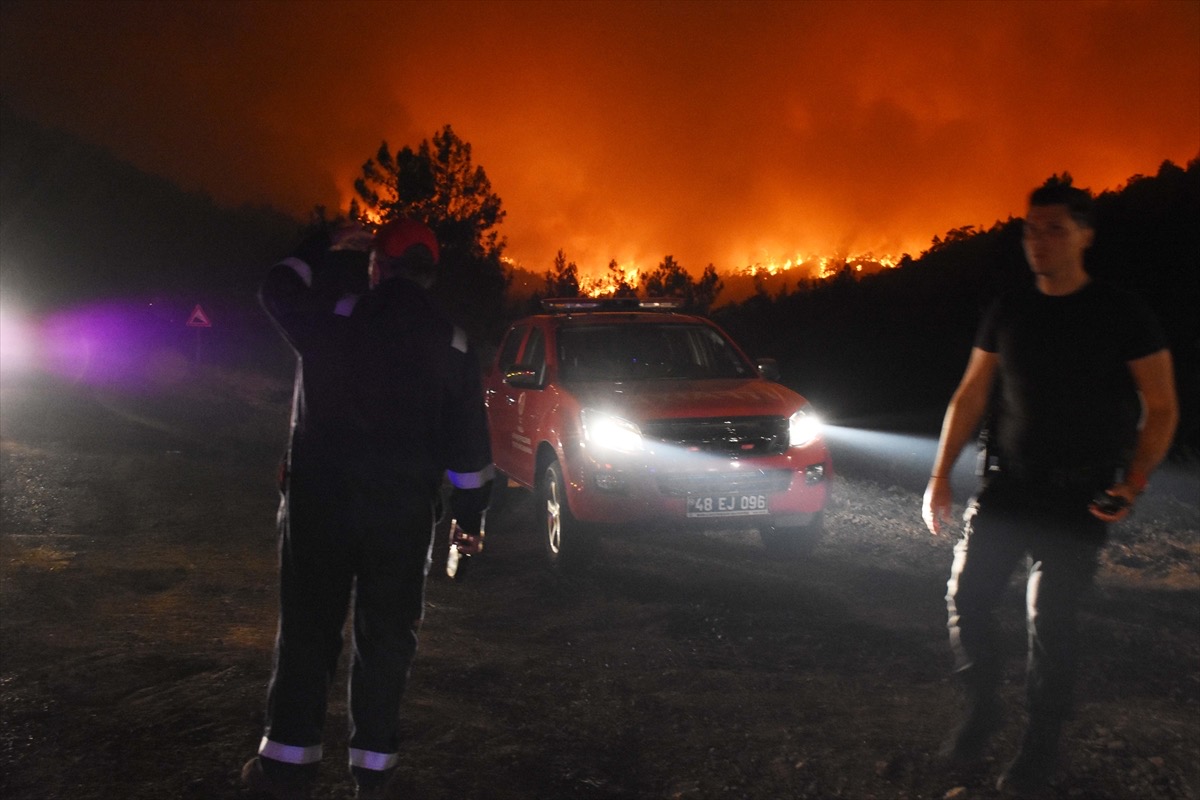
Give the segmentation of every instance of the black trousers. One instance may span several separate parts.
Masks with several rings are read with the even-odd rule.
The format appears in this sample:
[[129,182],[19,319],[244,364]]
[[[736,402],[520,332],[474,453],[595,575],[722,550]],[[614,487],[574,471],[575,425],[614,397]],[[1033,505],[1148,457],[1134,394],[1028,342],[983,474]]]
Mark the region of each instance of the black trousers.
[[396,765],[399,747],[399,707],[417,645],[417,634],[423,616],[425,579],[430,565],[435,503],[431,488],[418,481],[372,488],[333,471],[296,469],[290,477],[280,512],[280,610],[273,671],[268,693],[266,731],[259,754],[273,760],[270,768],[314,766],[319,761],[329,691],[341,652],[347,611],[353,609],[353,654],[350,680],[350,764],[360,784]]
[[1026,617],[1028,636],[1026,687],[1030,716],[1061,720],[1071,712],[1078,657],[1077,615],[1081,598],[1094,582],[1099,550],[1105,539],[1106,525],[1087,511],[1090,489],[1045,492],[998,478],[990,481],[968,507],[965,532],[956,549],[947,594],[948,624],[956,671],[969,692],[984,694],[994,691],[1002,675],[1004,655],[998,647],[995,611],[1017,566],[1023,562],[1028,568],[1026,591]]

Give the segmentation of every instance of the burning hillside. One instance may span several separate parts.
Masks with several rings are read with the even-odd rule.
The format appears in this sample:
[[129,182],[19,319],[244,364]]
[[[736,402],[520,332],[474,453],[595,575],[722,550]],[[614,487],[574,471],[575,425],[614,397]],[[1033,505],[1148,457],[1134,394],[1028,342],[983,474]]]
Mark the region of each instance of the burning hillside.
[[[833,278],[847,271],[856,278],[896,267],[901,259],[894,256],[869,253],[851,257],[835,256],[797,255],[787,258],[758,261],[731,271],[716,270],[724,286],[717,299],[717,305],[741,301],[757,293],[772,295],[793,291]],[[652,270],[633,264],[620,264],[613,260],[602,274],[589,274],[579,270],[579,289],[582,294],[593,297],[611,296],[622,291],[637,290]],[[506,258],[505,262],[511,278],[509,289],[510,297],[520,299],[545,290],[547,272],[535,272],[522,267],[519,262]]]

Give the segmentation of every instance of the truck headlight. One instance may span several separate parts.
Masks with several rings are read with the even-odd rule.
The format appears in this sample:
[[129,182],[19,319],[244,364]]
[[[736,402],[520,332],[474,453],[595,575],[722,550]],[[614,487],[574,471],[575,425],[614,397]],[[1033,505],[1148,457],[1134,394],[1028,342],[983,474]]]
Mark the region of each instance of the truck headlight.
[[584,441],[590,446],[598,449],[627,453],[637,452],[643,450],[643,437],[637,425],[620,417],[591,408],[585,408],[580,411]]
[[805,406],[789,417],[789,445],[794,448],[808,445],[818,437],[821,431],[821,423],[819,419],[809,406]]

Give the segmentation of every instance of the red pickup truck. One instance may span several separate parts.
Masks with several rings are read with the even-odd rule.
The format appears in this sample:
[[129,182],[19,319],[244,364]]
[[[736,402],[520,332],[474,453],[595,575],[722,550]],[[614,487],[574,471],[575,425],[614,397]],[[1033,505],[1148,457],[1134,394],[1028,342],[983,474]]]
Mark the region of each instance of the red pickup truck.
[[674,311],[667,301],[568,299],[542,301],[547,311],[512,324],[483,380],[498,487],[517,485],[535,492],[539,529],[550,564],[567,568],[587,562],[594,553],[595,537],[606,527],[635,524],[660,524],[757,529],[768,549],[789,557],[807,552],[820,533],[833,467],[815,414],[803,396],[765,377],[769,363],[755,364],[719,327],[707,319]]

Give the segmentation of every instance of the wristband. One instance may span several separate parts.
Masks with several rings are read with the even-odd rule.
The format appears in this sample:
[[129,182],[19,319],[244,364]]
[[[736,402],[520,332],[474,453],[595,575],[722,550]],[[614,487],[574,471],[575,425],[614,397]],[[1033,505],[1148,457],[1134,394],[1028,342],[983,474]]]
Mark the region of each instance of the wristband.
[[947,479],[951,476],[947,475],[931,475],[930,478],[933,479]]

